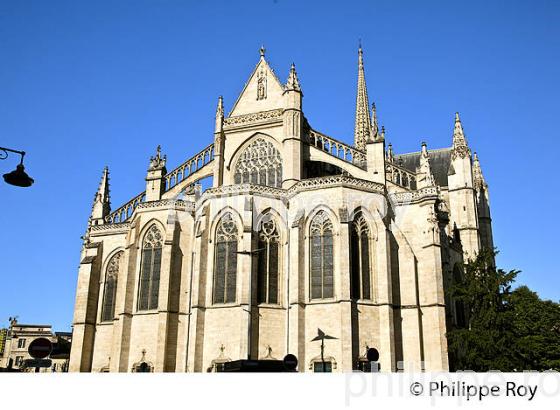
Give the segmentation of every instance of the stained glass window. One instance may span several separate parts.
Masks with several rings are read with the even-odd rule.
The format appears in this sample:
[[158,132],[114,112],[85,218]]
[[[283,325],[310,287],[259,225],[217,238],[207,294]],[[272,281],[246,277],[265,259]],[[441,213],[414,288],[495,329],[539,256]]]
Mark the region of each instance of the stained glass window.
[[369,239],[369,228],[363,214],[358,213],[355,218],[352,224],[351,235],[351,297],[354,299],[371,299],[371,283],[370,262]]
[[276,187],[281,187],[282,183],[282,162],[280,154],[272,143],[262,138],[257,138],[246,147],[241,154],[235,166],[234,182],[237,184],[246,183]]
[[261,223],[258,236],[258,261],[257,268],[258,272],[257,279],[257,303],[278,304],[279,258],[279,235],[275,220],[269,216],[266,216]]
[[332,224],[325,211],[319,211],[315,216],[311,224],[310,235],[310,277],[311,299],[332,298],[334,293],[333,270],[333,228]]
[[114,319],[116,297],[118,278],[119,270],[123,252],[121,251],[111,257],[107,266],[105,277],[101,321],[110,321]]
[[150,310],[157,309],[158,305],[158,300],[160,276],[163,237],[158,227],[154,224],[149,229],[145,236],[142,248],[140,282],[138,310]]
[[237,239],[238,229],[231,213],[226,213],[219,221],[216,233],[215,267],[213,289],[213,303],[228,303],[235,302],[236,298],[237,257]]

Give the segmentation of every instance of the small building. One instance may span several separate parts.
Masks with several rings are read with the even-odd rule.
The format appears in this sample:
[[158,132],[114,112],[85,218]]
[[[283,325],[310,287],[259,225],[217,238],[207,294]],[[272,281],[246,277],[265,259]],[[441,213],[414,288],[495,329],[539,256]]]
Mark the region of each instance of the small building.
[[40,368],[40,372],[64,372],[68,371],[68,366],[72,336],[70,332],[54,332],[51,325],[35,324],[19,324],[16,319],[11,319],[9,329],[3,329],[0,332],[0,369],[4,370],[25,371],[35,371],[35,367],[29,368],[27,365],[32,358],[28,351],[30,343],[39,338],[45,338],[51,341],[53,345],[53,349],[51,353],[46,359],[50,361],[50,366],[46,367]]

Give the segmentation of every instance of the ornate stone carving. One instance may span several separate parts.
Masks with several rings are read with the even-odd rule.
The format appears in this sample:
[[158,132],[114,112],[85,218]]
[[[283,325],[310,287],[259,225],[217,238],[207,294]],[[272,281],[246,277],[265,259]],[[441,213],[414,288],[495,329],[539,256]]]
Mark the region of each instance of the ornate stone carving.
[[310,230],[311,235],[317,235],[322,236],[328,232],[333,232],[333,226],[331,221],[326,212],[321,209],[313,218],[311,225]]
[[266,121],[271,120],[281,120],[284,109],[276,109],[275,110],[263,111],[261,112],[235,116],[224,119],[224,126],[244,125],[254,123]]
[[245,183],[249,183],[277,187],[281,187],[282,183],[282,160],[279,152],[271,142],[261,138],[257,138],[246,147],[240,155],[235,166],[234,180],[236,184]]
[[426,187],[428,188],[423,188],[416,191],[408,192],[400,192],[391,194],[390,196],[394,203],[398,206],[406,205],[411,203],[415,203],[426,198],[435,197],[436,199],[439,195],[439,189],[436,187]]
[[220,219],[216,233],[216,242],[224,242],[233,241],[237,240],[237,235],[238,229],[236,224],[231,213],[228,212]]
[[143,248],[147,249],[148,248],[161,248],[163,244],[163,237],[161,232],[155,223],[149,229],[145,236],[143,244]]
[[257,75],[257,94],[256,98],[257,100],[261,100],[266,99],[267,93],[267,73],[265,69],[261,67]]
[[150,162],[149,171],[159,170],[164,168],[166,164],[166,156],[161,157],[161,147],[162,146],[158,145],[156,151],[156,155],[150,158]]

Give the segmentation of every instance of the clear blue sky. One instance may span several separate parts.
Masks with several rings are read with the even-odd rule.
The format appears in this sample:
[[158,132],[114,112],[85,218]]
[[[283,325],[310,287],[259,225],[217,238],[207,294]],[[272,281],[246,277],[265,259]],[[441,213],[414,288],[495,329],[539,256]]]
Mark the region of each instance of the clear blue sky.
[[[267,57],[283,82],[291,63],[295,61],[304,92],[304,111],[313,127],[350,143],[353,133],[358,39],[362,39],[370,99],[377,103],[380,120],[387,128],[387,138],[399,153],[419,150],[421,141],[427,140],[429,149],[450,146],[454,111],[460,111],[470,147],[478,152],[490,188],[495,241],[501,252],[498,262],[501,267],[522,269],[518,282],[527,284],[545,298],[560,300],[560,270],[558,266],[558,176],[559,130],[560,1],[428,1],[306,2],[282,0],[250,2],[228,1],[36,1],[0,0],[0,145],[28,151],[25,165],[37,182],[31,189],[19,189],[0,182],[0,325],[6,325],[8,316],[19,315],[21,321],[52,323],[58,330],[70,329],[81,241],[103,166],[110,166],[113,207],[142,191],[149,157],[161,143],[171,168],[211,142],[217,97],[222,94],[228,111],[257,61],[260,44],[267,46]],[[0,162],[1,173],[13,170],[17,157]]]

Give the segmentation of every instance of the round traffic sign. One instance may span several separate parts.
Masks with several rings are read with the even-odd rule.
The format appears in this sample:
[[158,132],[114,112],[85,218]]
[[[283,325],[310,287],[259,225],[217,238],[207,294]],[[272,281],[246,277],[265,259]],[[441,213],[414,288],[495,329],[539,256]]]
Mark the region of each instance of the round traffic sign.
[[45,338],[37,338],[31,342],[28,348],[28,352],[33,358],[38,359],[43,359],[50,355],[53,347],[51,341]]
[[379,358],[379,353],[377,349],[373,348],[369,348],[367,351],[367,357],[368,361],[373,362],[378,360]]
[[288,370],[292,371],[296,369],[297,367],[298,361],[296,356],[292,354],[288,354],[284,357],[283,361],[285,369]]

